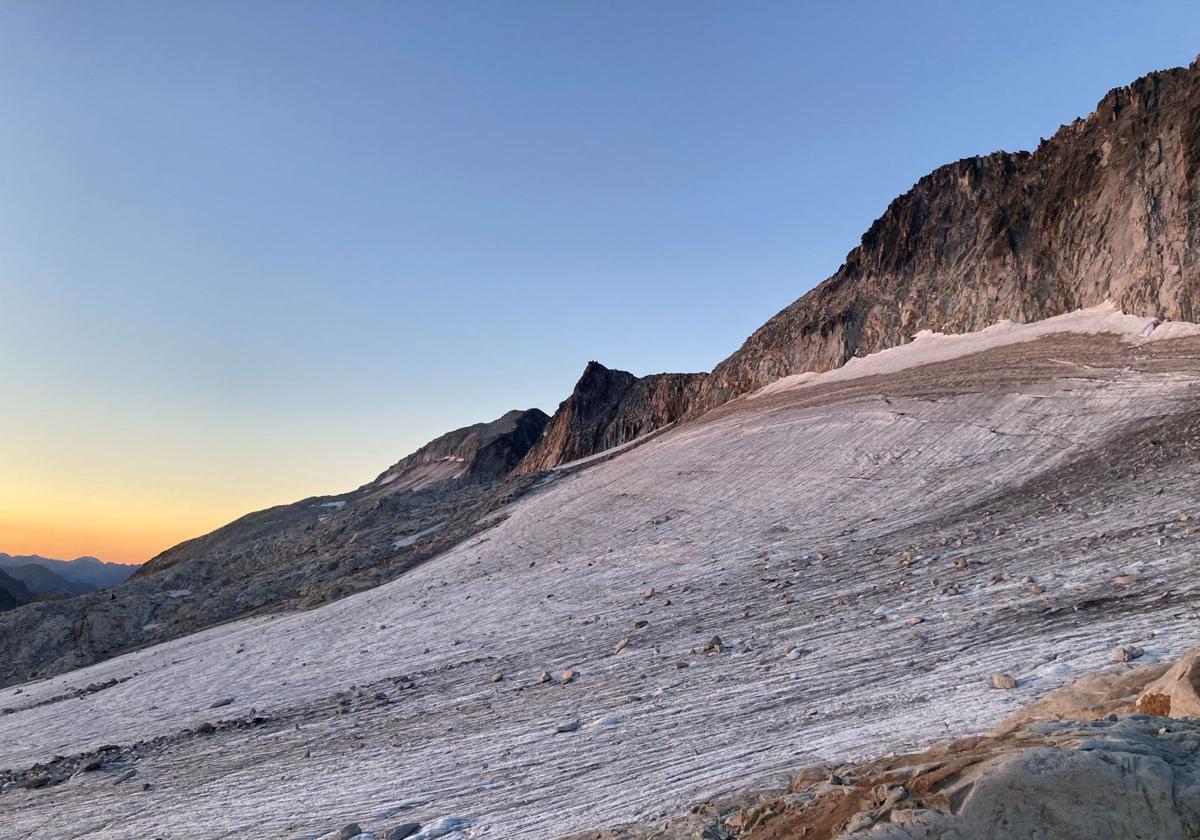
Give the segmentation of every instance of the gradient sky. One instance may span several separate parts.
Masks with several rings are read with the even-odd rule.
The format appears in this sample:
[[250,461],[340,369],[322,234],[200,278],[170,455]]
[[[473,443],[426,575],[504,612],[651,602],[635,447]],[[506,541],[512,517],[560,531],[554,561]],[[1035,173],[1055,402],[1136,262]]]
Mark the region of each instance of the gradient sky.
[[0,8],[0,551],[136,561],[256,508],[356,487],[437,433],[520,407],[555,408],[590,358],[638,373],[710,369],[768,317],[833,272],[890,200],[935,166],[971,154],[1028,148],[1094,106],[1106,91],[1151,70],[1189,63],[1200,49],[1200,13],[1195,2],[541,2],[7,2]]

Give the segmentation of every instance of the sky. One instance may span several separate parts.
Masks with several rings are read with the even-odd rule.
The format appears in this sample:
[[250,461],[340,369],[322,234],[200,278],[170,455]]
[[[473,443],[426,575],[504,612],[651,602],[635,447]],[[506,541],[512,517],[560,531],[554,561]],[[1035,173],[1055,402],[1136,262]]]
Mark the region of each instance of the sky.
[[1030,149],[1118,87],[1151,70],[1190,63],[1200,49],[1200,6],[1192,2],[665,2],[203,2],[7,2],[0,11],[0,551],[137,562],[254,509],[354,488],[441,432],[527,406],[553,411],[590,359],[638,373],[708,370],[769,317],[833,272],[890,200],[941,163],[998,149]]

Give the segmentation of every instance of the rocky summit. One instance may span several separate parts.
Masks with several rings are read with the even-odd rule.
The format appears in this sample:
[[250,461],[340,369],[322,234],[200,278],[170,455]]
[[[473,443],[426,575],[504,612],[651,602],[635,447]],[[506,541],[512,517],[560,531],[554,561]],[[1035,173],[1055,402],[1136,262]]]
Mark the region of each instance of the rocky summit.
[[525,474],[548,469],[625,444],[674,422],[685,414],[696,400],[706,379],[705,374],[657,374],[639,378],[628,372],[609,369],[592,360],[586,367],[572,393],[558,408],[541,437],[515,468],[515,474]]

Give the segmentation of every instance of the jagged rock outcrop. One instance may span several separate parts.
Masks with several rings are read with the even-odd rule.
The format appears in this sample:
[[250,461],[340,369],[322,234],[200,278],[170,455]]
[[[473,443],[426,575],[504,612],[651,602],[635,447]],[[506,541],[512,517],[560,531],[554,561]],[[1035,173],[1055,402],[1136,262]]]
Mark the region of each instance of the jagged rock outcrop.
[[374,484],[390,491],[428,489],[449,482],[476,484],[501,479],[512,470],[539,440],[550,418],[540,409],[514,410],[489,423],[479,423],[444,434],[403,459],[380,475]]
[[707,374],[656,374],[639,378],[625,371],[611,369],[590,360],[570,396],[561,403],[537,444],[516,467],[515,474],[525,474],[549,468],[620,445],[673,422],[685,414],[698,398]]
[[1090,116],[1065,126],[1034,152],[998,153],[951,163],[920,179],[909,192],[893,201],[834,275],[775,316],[714,370],[699,408],[713,406],[787,375],[836,368],[854,356],[901,344],[921,329],[962,332],[980,329],[1000,320],[1034,321],[1112,299],[1127,313],[1195,321],[1200,311],[1200,64],[1154,73],[1108,93]]

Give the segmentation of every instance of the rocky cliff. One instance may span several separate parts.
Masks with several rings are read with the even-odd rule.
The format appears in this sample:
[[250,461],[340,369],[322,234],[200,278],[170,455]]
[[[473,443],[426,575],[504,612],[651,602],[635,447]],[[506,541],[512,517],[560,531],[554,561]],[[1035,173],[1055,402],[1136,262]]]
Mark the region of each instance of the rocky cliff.
[[952,162],[923,178],[908,192],[893,201],[834,275],[772,318],[714,370],[699,407],[713,406],[788,374],[838,367],[852,357],[903,343],[921,329],[960,332],[983,328],[999,320],[1032,321],[1113,299],[1127,313],[1194,321],[1200,313],[1200,65],[1149,74],[1129,86],[1110,91],[1091,115],[1064,126],[1032,153],[998,153]]
[[707,374],[657,374],[639,378],[625,371],[610,369],[592,360],[587,365],[571,395],[561,403],[540,439],[516,467],[515,474],[525,474],[549,468],[620,445],[677,420],[695,403],[707,378]]

